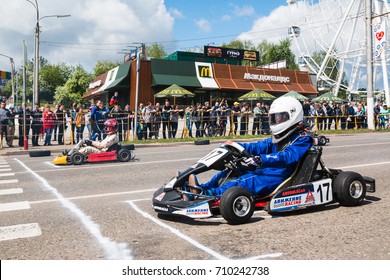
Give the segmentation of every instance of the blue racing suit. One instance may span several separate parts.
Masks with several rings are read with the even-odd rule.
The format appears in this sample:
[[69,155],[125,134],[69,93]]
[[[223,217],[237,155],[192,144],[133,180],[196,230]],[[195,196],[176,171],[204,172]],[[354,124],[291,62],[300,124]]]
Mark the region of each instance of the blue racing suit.
[[278,152],[277,144],[272,143],[272,138],[270,138],[253,143],[238,143],[242,146],[252,155],[261,157],[261,164],[253,171],[249,171],[245,174],[220,186],[218,184],[219,180],[225,176],[230,170],[226,169],[218,173],[208,182],[200,185],[204,190],[207,195],[221,196],[226,189],[235,186],[240,186],[248,189],[253,195],[265,196],[273,192],[277,186],[294,173],[299,161],[304,155],[313,145],[313,138],[309,136],[296,133],[289,136],[290,142]]

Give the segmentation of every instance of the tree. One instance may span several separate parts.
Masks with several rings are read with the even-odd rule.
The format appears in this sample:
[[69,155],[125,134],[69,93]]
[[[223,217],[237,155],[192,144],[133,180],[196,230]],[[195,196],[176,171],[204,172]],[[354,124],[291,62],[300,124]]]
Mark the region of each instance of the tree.
[[56,102],[62,104],[67,108],[71,107],[72,103],[76,102],[76,103],[80,104],[82,99],[82,95],[87,91],[89,84],[92,78],[91,75],[86,72],[81,65],[78,65],[75,70],[70,77],[63,86],[57,87],[54,98]]
[[245,41],[240,40],[236,39],[238,40],[234,40],[229,43],[225,44],[227,43],[222,44],[221,47],[228,48],[240,49],[245,50],[255,50],[255,48],[253,44],[250,40],[243,40]]
[[40,70],[40,101],[52,102],[54,99],[54,94],[57,87],[64,85],[71,75],[74,70],[74,67],[69,66],[64,63],[55,65],[48,64]]
[[147,57],[158,58],[160,58],[161,59],[166,57],[167,55],[166,51],[164,49],[163,45],[160,43],[155,42],[150,45],[151,46],[146,46],[146,51]]
[[267,64],[278,61],[286,60],[287,65],[287,69],[294,70],[298,70],[298,66],[296,62],[295,61],[295,56],[292,51],[290,47],[291,47],[291,40],[287,38],[282,40],[281,40],[279,44],[270,44],[264,56],[264,63]]
[[121,64],[120,62],[114,62],[106,60],[102,61],[98,61],[93,69],[93,78],[94,78],[105,73]]

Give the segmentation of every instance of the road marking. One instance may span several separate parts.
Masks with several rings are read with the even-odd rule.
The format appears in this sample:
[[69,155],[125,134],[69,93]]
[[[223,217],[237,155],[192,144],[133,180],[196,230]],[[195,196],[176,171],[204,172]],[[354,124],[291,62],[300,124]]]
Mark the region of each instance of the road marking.
[[4,189],[0,190],[0,195],[4,195],[15,194],[23,193],[23,189],[21,188],[12,188],[10,189]]
[[[77,200],[95,198],[106,197],[111,196],[122,195],[135,194],[149,192],[153,192],[157,189],[154,188],[153,189],[149,189],[130,191],[122,192],[108,193],[93,195],[82,196],[74,197],[67,197],[68,200]],[[31,204],[37,204],[54,202],[58,202],[60,200],[56,199],[47,199],[49,200],[45,200],[33,201],[29,203]],[[150,198],[147,199],[150,200]]]
[[104,252],[107,259],[132,259],[131,252],[126,243],[117,243],[102,235],[99,225],[94,222],[93,221],[90,216],[87,215],[81,210],[73,203],[67,199],[55,188],[48,183],[46,179],[42,177],[33,171],[22,162],[16,158],[16,161],[28,171],[32,175],[41,182],[41,187],[51,192],[58,200],[63,206],[76,216],[85,227],[101,246]]
[[[218,259],[230,259],[225,257],[205,246],[185,235],[176,229],[166,224],[155,218],[149,214],[143,211],[135,205],[135,202],[150,200],[150,198],[141,199],[126,201],[128,203],[132,206],[134,210],[141,214],[143,216],[151,220],[157,224],[169,230],[173,233],[200,249],[212,255]],[[271,253],[269,254],[265,254],[257,256],[250,257],[242,260],[253,260],[262,259],[275,258],[279,257],[283,255],[283,253]],[[215,220],[219,219],[223,219],[222,217],[220,218],[207,218],[208,221],[215,219]],[[264,210],[261,210],[254,212],[261,213],[267,212]],[[264,216],[264,218],[273,218],[270,216]]]
[[216,259],[221,260],[228,260],[228,258],[224,256],[201,244],[195,240],[186,235],[182,233],[178,230],[166,224],[155,218],[149,214],[141,210],[137,207],[133,201],[126,201],[134,210],[146,218],[150,219],[152,221],[158,225],[172,232],[172,233],[185,240],[199,249],[215,257]]
[[7,164],[3,165],[4,164],[0,164],[0,168],[4,168],[11,167]]
[[[10,171],[13,169],[9,168],[5,168],[7,169],[0,169],[0,172]],[[1,167],[0,166],[0,168],[1,168]]]
[[14,173],[0,173],[0,177],[14,176],[16,174]]
[[20,201],[22,202],[18,202],[4,203],[0,204],[0,212],[12,211],[19,210],[30,209],[30,205],[28,201]]
[[10,179],[8,180],[0,180],[0,185],[5,184],[13,184],[18,183],[18,179]]
[[36,223],[31,223],[29,224],[22,224],[10,226],[2,227],[0,227],[0,241],[10,240],[14,239],[32,237],[41,235],[41,230],[38,224]]

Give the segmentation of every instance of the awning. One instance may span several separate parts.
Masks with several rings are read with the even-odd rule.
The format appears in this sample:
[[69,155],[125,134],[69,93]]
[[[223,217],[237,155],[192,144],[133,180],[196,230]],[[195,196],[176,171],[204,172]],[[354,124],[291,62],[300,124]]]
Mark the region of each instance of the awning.
[[169,86],[175,84],[186,87],[192,87],[201,88],[202,86],[197,78],[195,70],[194,63],[185,61],[172,61],[166,60],[154,59],[151,63],[153,82],[152,86],[162,85]]
[[130,65],[130,61],[124,63],[117,67],[119,69],[117,69],[115,77],[112,78],[104,89],[104,90],[109,91],[113,91],[116,89],[122,88],[121,89],[130,87],[129,75]]
[[268,92],[283,93],[293,90],[299,93],[309,95],[318,93],[316,89],[312,84],[308,72],[296,71],[280,69],[272,69],[252,67],[247,67],[232,65],[213,64],[214,76],[221,90],[237,90],[246,91],[258,88],[262,89]]

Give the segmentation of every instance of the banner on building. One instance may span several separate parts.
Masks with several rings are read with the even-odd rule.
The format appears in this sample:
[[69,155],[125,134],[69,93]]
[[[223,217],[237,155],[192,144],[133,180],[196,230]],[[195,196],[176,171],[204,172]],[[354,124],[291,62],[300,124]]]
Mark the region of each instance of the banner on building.
[[386,27],[385,22],[378,22],[373,24],[374,44],[374,53],[375,59],[377,59],[381,58],[382,54],[383,53],[384,53],[386,42]]
[[205,56],[211,57],[222,58],[232,59],[243,60],[247,60],[258,61],[259,59],[259,53],[258,51],[248,50],[235,49],[211,46],[204,46],[204,52]]

